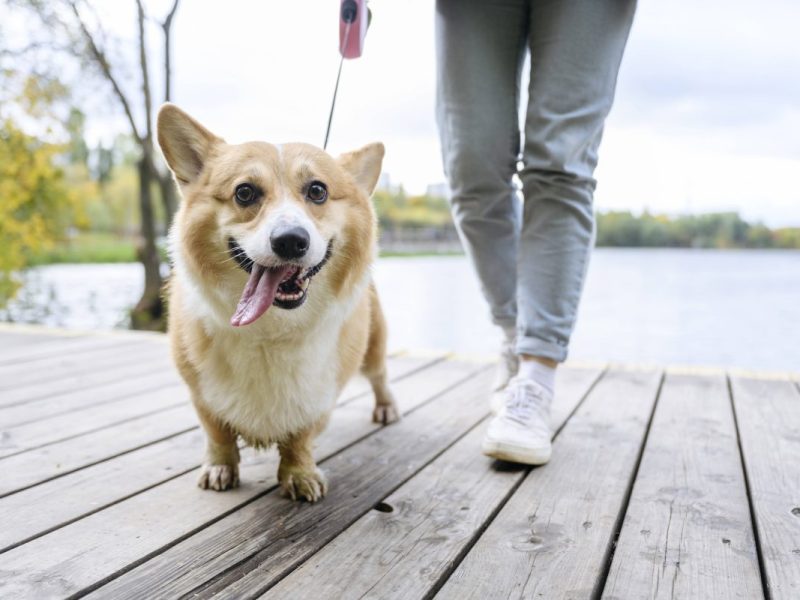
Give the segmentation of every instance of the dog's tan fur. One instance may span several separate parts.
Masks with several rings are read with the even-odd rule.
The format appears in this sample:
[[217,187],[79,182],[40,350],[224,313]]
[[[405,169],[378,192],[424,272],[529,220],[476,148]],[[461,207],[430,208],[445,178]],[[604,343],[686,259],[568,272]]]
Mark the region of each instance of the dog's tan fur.
[[[324,495],[327,485],[312,456],[313,440],[324,428],[339,392],[360,367],[373,386],[376,402],[373,419],[386,424],[399,417],[386,381],[386,326],[369,269],[375,253],[376,219],[369,198],[379,176],[384,147],[376,143],[334,159],[320,149],[304,144],[273,145],[255,142],[230,146],[171,104],[158,113],[158,140],[184,196],[169,238],[174,266],[169,289],[169,328],[175,362],[191,391],[192,400],[208,439],[207,454],[198,485],[222,491],[238,485],[238,437],[256,446],[277,445],[281,455],[278,479],[287,496],[315,501]],[[332,257],[312,281],[305,304],[289,311],[273,306],[253,324],[235,329],[229,322],[248,276],[229,255],[227,238],[246,239],[252,248],[260,245],[259,234],[274,213],[286,206],[305,215],[324,241],[332,240]],[[263,199],[255,206],[241,207],[233,201],[235,186],[245,179],[265,190]],[[327,183],[330,198],[320,206],[305,200],[300,192],[311,178]]]

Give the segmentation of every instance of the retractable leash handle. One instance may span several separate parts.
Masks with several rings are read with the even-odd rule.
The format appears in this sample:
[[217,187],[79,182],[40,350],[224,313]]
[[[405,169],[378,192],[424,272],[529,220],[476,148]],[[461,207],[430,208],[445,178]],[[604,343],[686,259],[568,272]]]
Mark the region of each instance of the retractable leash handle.
[[344,59],[353,59],[361,56],[369,22],[369,16],[365,0],[341,0],[339,27],[340,53]]
[[327,148],[343,63],[345,59],[352,59],[360,57],[363,51],[364,43],[371,16],[370,12],[366,5],[366,0],[341,0],[339,15],[339,49],[341,56],[326,131],[323,148]]

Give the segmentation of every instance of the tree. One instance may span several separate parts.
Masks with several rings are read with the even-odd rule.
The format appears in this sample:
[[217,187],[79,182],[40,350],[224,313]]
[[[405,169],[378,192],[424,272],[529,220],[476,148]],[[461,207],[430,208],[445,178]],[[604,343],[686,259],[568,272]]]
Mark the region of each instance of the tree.
[[[36,14],[51,38],[60,41],[62,45],[54,45],[47,41],[37,41],[30,45],[35,49],[45,46],[57,57],[70,56],[93,68],[108,87],[121,113],[127,122],[133,139],[139,150],[138,172],[141,233],[139,256],[145,271],[144,293],[131,314],[134,328],[159,328],[163,326],[163,310],[161,294],[162,280],[160,269],[161,262],[156,244],[157,226],[152,194],[153,184],[157,184],[163,204],[167,230],[177,207],[174,185],[168,171],[158,160],[154,147],[153,116],[153,98],[146,35],[147,16],[142,0],[135,0],[136,16],[137,49],[134,69],[139,73],[139,94],[125,89],[121,75],[124,65],[114,63],[109,52],[109,37],[99,23],[92,23],[89,17],[95,14],[92,5],[86,0],[11,0],[11,5],[24,7]],[[180,0],[173,0],[169,11],[163,21],[159,22],[164,38],[164,101],[170,100],[172,83],[171,48],[171,30]]]
[[[22,131],[11,118],[0,110],[0,306],[12,296],[19,284],[16,274],[24,267],[30,255],[48,249],[63,236],[69,225],[79,219],[79,197],[67,184],[64,171],[58,165],[59,157],[67,153],[66,147],[39,139]],[[50,96],[58,93],[58,85],[51,82],[28,83],[24,85],[25,93],[17,102],[26,115],[35,114],[48,104]]]

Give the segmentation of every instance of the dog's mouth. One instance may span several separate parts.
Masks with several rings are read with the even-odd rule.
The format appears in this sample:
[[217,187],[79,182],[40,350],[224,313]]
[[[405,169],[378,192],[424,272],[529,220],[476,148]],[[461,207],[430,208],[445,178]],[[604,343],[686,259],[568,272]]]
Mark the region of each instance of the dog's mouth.
[[311,279],[321,270],[332,254],[332,240],[328,245],[324,258],[317,265],[307,268],[289,263],[273,267],[268,267],[255,262],[250,258],[233,238],[229,238],[228,244],[230,255],[242,269],[250,274],[234,314],[231,319],[231,324],[238,327],[250,324],[262,316],[272,305],[284,309],[296,309],[306,301]]

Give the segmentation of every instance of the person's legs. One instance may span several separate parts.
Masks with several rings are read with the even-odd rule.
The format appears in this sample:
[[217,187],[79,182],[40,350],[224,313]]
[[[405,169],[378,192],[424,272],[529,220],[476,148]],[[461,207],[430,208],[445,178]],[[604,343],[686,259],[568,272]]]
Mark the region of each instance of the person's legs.
[[513,337],[517,314],[516,264],[521,211],[512,180],[517,168],[520,145],[518,114],[520,72],[526,50],[528,0],[488,0],[477,2],[458,0],[436,0],[437,63],[437,120],[441,139],[444,168],[452,191],[452,213],[465,249],[476,270],[494,322]]
[[555,366],[566,358],[593,239],[594,227],[592,200],[595,183],[593,176],[604,121],[612,103],[617,73],[634,12],[635,0],[532,0],[529,33],[531,76],[521,176],[525,201],[518,257],[517,352],[523,358],[518,375],[507,386],[501,411],[490,423],[482,447],[484,453],[497,458],[531,464],[546,464],[551,454],[550,405],[553,397]]
[[635,0],[534,0],[531,5],[529,32],[531,72],[521,176],[525,198],[518,267],[518,289],[517,352],[524,357],[535,357],[552,366],[566,358],[593,241],[594,221],[592,201],[595,182],[593,175],[604,122],[612,104],[618,71],[635,9]]

